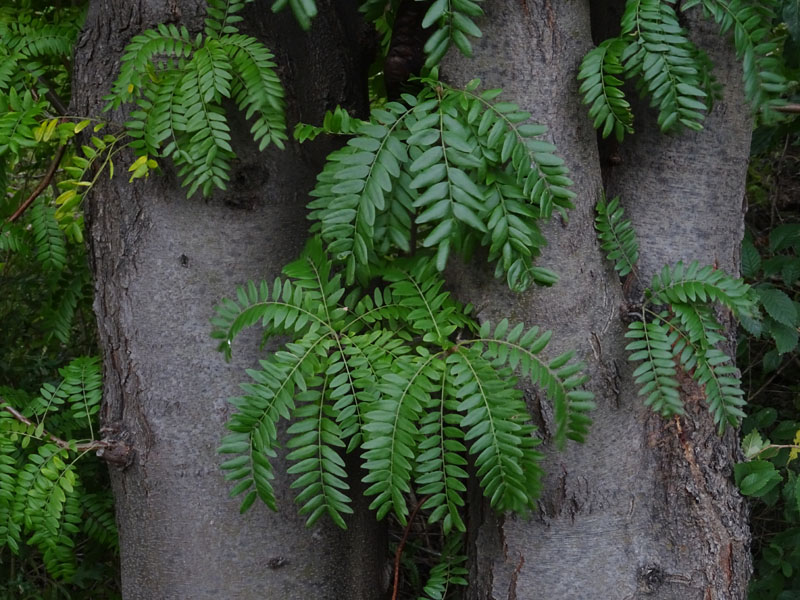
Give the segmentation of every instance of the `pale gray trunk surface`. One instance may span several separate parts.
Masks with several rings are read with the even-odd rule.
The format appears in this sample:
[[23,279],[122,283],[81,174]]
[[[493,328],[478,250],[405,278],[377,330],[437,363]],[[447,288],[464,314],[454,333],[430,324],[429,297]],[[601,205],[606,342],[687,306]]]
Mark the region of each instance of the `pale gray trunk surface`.
[[[452,55],[443,69],[444,78],[460,84],[479,76],[486,87],[502,87],[506,94],[550,128],[549,135],[570,168],[577,196],[567,224],[556,218],[545,230],[550,245],[538,263],[556,270],[562,278],[555,287],[515,296],[490,279],[486,269],[460,269],[452,274],[459,296],[482,309],[480,315],[494,321],[506,316],[555,331],[551,355],[573,347],[589,365],[598,406],[586,445],[572,444],[565,453],[550,452],[546,461],[547,481],[538,512],[529,519],[488,517],[473,535],[473,581],[468,596],[475,599],[631,599],[695,600],[744,598],[750,565],[746,509],[731,480],[737,444],[733,431],[719,439],[698,388],[688,381],[682,390],[688,416],[667,421],[645,409],[636,394],[624,350],[626,300],[618,278],[604,262],[594,234],[594,205],[600,194],[602,171],[596,136],[578,96],[577,68],[584,53],[592,47],[589,1],[496,0],[487,4],[482,40],[476,44],[474,61]],[[641,107],[636,113],[637,135],[621,145],[622,162],[608,174],[610,196],[621,194],[641,243],[640,276],[646,283],[663,264],[694,258],[736,272],[743,220],[742,203],[750,126],[739,83],[740,73],[729,43],[707,32],[697,37],[717,63],[717,75],[728,89],[701,133],[664,137]],[[547,435],[552,421],[547,405],[533,393],[530,404]],[[597,10],[608,10],[606,2],[598,2]]]
[[[97,286],[96,308],[106,368],[104,425],[127,437],[137,456],[125,470],[111,469],[120,531],[123,593],[125,600],[215,600],[375,598],[382,585],[385,541],[372,515],[363,510],[350,523],[350,531],[341,532],[324,519],[310,530],[297,515],[284,465],[276,464],[276,488],[280,512],[273,515],[259,502],[243,517],[238,510],[241,498],[228,499],[229,484],[224,481],[216,453],[230,408],[225,399],[239,393],[237,384],[247,379],[243,368],[256,366],[258,339],[253,334],[234,348],[234,362],[227,366],[209,335],[213,305],[249,279],[274,278],[282,266],[296,258],[307,235],[304,207],[324,153],[290,145],[287,151],[260,152],[245,143],[249,124],[234,123],[234,144],[240,157],[235,166],[229,191],[208,200],[186,197],[166,160],[166,174],[133,186],[124,175],[131,156],[119,161],[116,178],[97,187],[88,208],[91,255]],[[354,62],[358,54],[356,2],[320,2],[321,12],[310,35],[302,33],[289,12],[274,17],[263,1],[247,10],[245,31],[257,36],[276,52],[290,107],[289,127],[300,118],[318,123],[324,111],[340,103],[355,111],[364,110],[363,66]],[[75,110],[80,114],[98,114],[118,68],[121,51],[132,36],[160,22],[184,24],[194,32],[201,29],[205,3],[197,1],[103,0],[93,2],[77,54]]]

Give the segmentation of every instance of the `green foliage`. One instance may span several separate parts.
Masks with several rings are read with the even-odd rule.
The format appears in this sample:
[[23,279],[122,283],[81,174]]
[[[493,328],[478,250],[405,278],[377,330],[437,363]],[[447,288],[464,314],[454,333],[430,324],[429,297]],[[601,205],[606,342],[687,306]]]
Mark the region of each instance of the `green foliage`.
[[70,581],[78,571],[77,543],[85,544],[89,538],[102,545],[107,552],[114,552],[117,545],[112,510],[107,491],[100,493],[85,488],[84,481],[91,487],[97,485],[99,475],[97,462],[83,466],[87,461],[80,461],[92,446],[85,444],[93,437],[93,425],[101,400],[101,382],[99,361],[93,358],[78,358],[59,371],[62,378],[57,384],[45,383],[35,398],[29,398],[23,391],[0,387],[0,481],[3,485],[0,494],[0,551],[7,549],[18,555],[27,553],[35,547],[51,578]]
[[287,6],[289,6],[302,29],[307,30],[311,28],[311,21],[318,13],[315,0],[275,0],[272,5],[272,11],[276,13],[282,10]]
[[762,322],[743,322],[750,333],[755,336],[766,335],[774,341],[775,347],[764,359],[769,364],[775,362],[779,356],[796,351],[798,344],[798,327],[800,327],[800,306],[798,302],[798,285],[800,281],[800,224],[788,223],[776,227],[769,232],[768,246],[764,249],[766,257],[762,258],[750,235],[746,236],[742,244],[742,275],[759,282],[754,288],[765,313]]
[[[800,532],[800,486],[796,459],[800,450],[800,423],[794,418],[779,418],[779,413],[774,408],[762,407],[744,421],[742,447],[747,461],[735,465],[735,480],[742,493],[758,500],[754,522],[758,544],[754,552],[756,572],[749,591],[750,600],[779,600],[795,595],[800,586],[796,575],[800,557],[797,550],[797,543]],[[770,438],[762,437],[761,431],[769,432]],[[796,404],[792,407],[791,414],[796,416]]]
[[463,535],[453,534],[446,539],[439,562],[431,569],[429,577],[424,587],[420,600],[445,600],[454,586],[467,586],[468,569],[463,566],[468,557],[462,554],[464,542]]
[[455,45],[461,53],[468,57],[472,57],[472,47],[468,37],[481,37],[482,33],[474,20],[484,14],[480,6],[481,0],[433,0],[422,21],[422,26],[426,29],[437,23],[437,28],[429,37],[424,47],[427,56],[425,66],[431,68],[437,65],[451,46]]
[[773,0],[756,3],[747,2],[740,0],[690,0],[682,5],[682,10],[687,10],[697,5],[701,5],[705,15],[713,18],[720,26],[721,33],[732,32],[737,54],[743,65],[743,76],[746,96],[755,110],[768,110],[781,102],[780,97],[788,91],[788,83],[782,71],[782,64],[778,55],[782,40],[772,34],[772,25],[775,18],[774,8],[779,3]]
[[[712,66],[708,56],[691,42],[673,7],[675,0],[628,0],[621,21],[621,35],[604,41],[584,57],[578,77],[582,82],[580,90],[586,104],[590,104],[589,117],[605,139],[613,132],[618,141],[633,131],[633,117],[622,89],[624,81],[636,79],[638,89],[651,99],[651,104],[658,112],[657,122],[662,132],[672,132],[684,127],[699,131],[706,114],[712,107],[713,100],[720,97],[720,87],[712,75]],[[746,95],[753,108],[771,119],[778,118],[773,108],[785,102],[785,97],[791,88],[780,54],[784,41],[773,30],[775,0],[753,3],[742,0],[690,0],[681,4],[681,12],[701,4],[704,15],[715,20],[723,34],[732,31],[738,57],[742,61]],[[791,3],[787,3],[787,9],[791,21]]]
[[96,351],[91,304],[91,283],[83,239],[83,218],[80,200],[106,166],[113,172],[112,155],[120,145],[118,136],[87,137],[82,149],[75,138],[91,122],[62,116],[69,99],[72,47],[83,21],[84,3],[71,3],[58,9],[36,0],[23,0],[0,8],[0,248],[0,422],[0,598],[115,598],[116,533],[106,468],[97,460],[80,460],[92,435],[100,398],[99,366],[96,361],[72,358]]
[[79,2],[57,10],[51,6],[39,7],[29,0],[23,0],[0,7],[0,93],[7,94],[12,90],[21,95],[28,90],[38,96],[44,96],[48,93],[68,98],[68,89],[66,95],[62,95],[61,88],[68,87],[69,81],[64,65],[64,60],[69,60],[84,16],[84,6]]
[[613,132],[617,140],[621,141],[626,133],[632,133],[633,114],[621,88],[624,81],[617,76],[625,73],[620,58],[626,45],[624,40],[616,37],[602,42],[599,46],[588,53],[582,61],[578,77],[582,82],[579,92],[583,95],[585,104],[591,104],[589,115],[596,129],[601,129],[603,138],[607,137]]
[[[757,303],[751,288],[740,279],[733,278],[721,270],[693,261],[687,265],[682,262],[667,266],[654,275],[650,287],[644,291],[644,302],[638,311],[640,318],[629,323],[626,337],[632,340],[626,347],[631,361],[641,362],[633,374],[641,396],[645,396],[645,404],[664,416],[683,414],[678,369],[691,376],[704,391],[709,410],[720,432],[729,424],[735,426],[744,415],[742,408],[745,403],[739,373],[732,361],[718,346],[726,340],[719,332],[722,328],[715,314],[715,305],[721,305],[737,317],[753,320],[757,319]],[[603,199],[598,204],[597,228],[602,247],[620,272],[634,273],[638,244],[629,221],[623,220],[624,212],[615,198],[608,206]]]
[[287,138],[285,131],[283,89],[274,70],[273,56],[266,47],[254,38],[240,34],[234,24],[242,20],[238,13],[246,2],[211,0],[204,33],[192,38],[186,28],[163,24],[134,37],[126,48],[120,73],[112,88],[106,109],[117,108],[125,102],[134,101],[137,105],[126,124],[128,135],[135,139],[130,145],[140,157],[172,157],[189,197],[199,190],[206,196],[215,188],[224,189],[229,178],[230,161],[234,156],[230,143],[230,131],[223,106],[226,99],[232,100],[248,119],[255,118],[250,132],[262,151],[270,143],[282,149]]
[[634,271],[638,256],[638,243],[630,220],[623,220],[624,212],[619,203],[619,196],[607,202],[604,193],[596,206],[597,216],[595,220],[595,225],[602,249],[606,252],[606,258],[614,263],[614,267],[618,272],[619,276],[623,277]]
[[452,89],[434,80],[424,80],[425,86],[416,97],[404,93],[402,102],[390,102],[372,111],[370,122],[352,121],[348,124],[356,134],[344,147],[330,155],[313,193],[310,218],[316,222],[311,231],[319,231],[334,257],[345,262],[347,284],[365,278],[370,266],[395,248],[408,253],[418,237],[424,248],[435,248],[437,269],[443,270],[452,249],[467,255],[477,243],[489,247],[489,260],[496,263],[495,275],[505,276],[511,288],[521,290],[535,283],[550,285],[556,280],[552,272],[531,265],[545,242],[536,220],[550,217],[554,209],[569,209],[574,193],[567,189],[572,183],[562,160],[554,154],[555,146],[536,137],[545,133],[545,127],[527,122],[531,115],[510,102],[495,102],[501,90],[475,91],[480,82],[472,81],[465,90]]
[[298,476],[292,487],[299,490],[297,500],[310,525],[326,513],[341,527],[351,509],[341,452],[361,450],[367,490],[379,519],[391,511],[404,524],[409,512],[405,496],[413,489],[429,498],[424,505],[431,523],[441,522],[445,531],[466,529],[461,515],[466,487],[466,457],[471,454],[483,491],[495,509],[524,511],[532,507],[540,478],[538,442],[520,391],[515,388],[514,369],[539,387],[555,403],[556,442],[585,437],[592,394],[579,388],[587,379],[571,351],[548,361],[541,356],[551,335],[502,321],[494,328],[485,322],[478,332],[467,311],[444,291],[432,257],[422,254],[410,260],[396,260],[378,272],[386,285],[368,293],[343,288],[343,274],[335,271],[318,238],[313,238],[301,259],[284,268],[285,278],[238,289],[237,301],[226,299],[217,308],[214,336],[221,340],[220,349],[229,355],[232,341],[242,329],[260,322],[267,338],[289,335],[293,340],[261,361],[261,369],[248,371],[252,381],[241,386],[247,395],[231,400],[237,410],[227,425],[232,432],[223,440],[220,453],[233,456],[222,463],[228,479],[236,482],[231,495],[245,494],[243,511],[258,497],[275,508],[270,457],[276,456],[278,420],[291,417],[288,459],[294,463],[289,472]]

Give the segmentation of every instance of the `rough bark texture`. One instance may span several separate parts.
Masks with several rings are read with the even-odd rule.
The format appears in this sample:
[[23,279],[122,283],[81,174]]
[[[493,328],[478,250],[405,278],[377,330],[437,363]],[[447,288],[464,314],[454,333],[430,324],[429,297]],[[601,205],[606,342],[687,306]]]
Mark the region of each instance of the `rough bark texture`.
[[[454,268],[450,275],[458,294],[493,320],[505,316],[555,330],[551,353],[574,347],[588,363],[599,405],[588,443],[547,456],[548,476],[539,511],[529,519],[493,517],[476,501],[470,519],[473,561],[470,599],[742,599],[750,568],[745,510],[730,480],[736,435],[717,438],[698,389],[688,381],[684,389],[687,417],[666,422],[643,407],[636,395],[623,349],[626,305],[639,290],[632,285],[626,298],[618,278],[604,261],[594,236],[594,206],[605,175],[611,194],[621,194],[641,240],[641,277],[646,282],[662,264],[695,257],[735,271],[742,223],[741,199],[750,131],[731,50],[709,28],[698,30],[698,39],[709,51],[728,90],[701,134],[661,137],[645,111],[638,110],[637,134],[619,149],[621,163],[604,173],[596,137],[577,94],[577,65],[592,43],[588,0],[495,0],[484,3],[486,15],[473,61],[453,56],[441,70],[447,79],[460,84],[478,75],[487,87],[498,86],[551,129],[548,135],[568,163],[578,196],[567,223],[556,218],[545,230],[550,244],[539,263],[559,272],[562,281],[552,289],[514,295],[478,266]],[[173,175],[130,187],[123,178],[101,185],[88,208],[92,261],[97,280],[97,310],[106,363],[105,424],[135,448],[135,461],[113,475],[121,535],[125,599],[379,598],[384,542],[365,511],[346,535],[322,524],[307,532],[294,512],[285,477],[277,481],[282,512],[273,516],[260,506],[239,517],[237,500],[228,500],[215,452],[228,411],[225,401],[257,354],[241,344],[233,365],[223,365],[208,336],[211,306],[247,278],[270,277],[297,254],[306,232],[302,208],[322,155],[291,148],[286,153],[241,151],[231,191],[209,201],[186,200]],[[310,37],[300,33],[288,15],[272,18],[261,3],[247,13],[249,30],[277,51],[294,116],[313,121],[338,101],[353,109],[363,106],[352,75],[362,69],[352,2],[324,1]],[[181,22],[197,31],[203,17],[201,0],[95,0],[76,59],[76,113],[96,113],[114,75],[123,46],[135,34],[159,21]],[[546,436],[553,425],[549,405],[530,390],[529,401]]]
[[[690,381],[682,388],[688,416],[668,422],[646,410],[636,395],[623,347],[625,300],[619,280],[603,261],[594,237],[593,207],[600,191],[602,170],[597,141],[577,93],[577,65],[592,43],[588,0],[497,0],[486,4],[482,40],[476,45],[474,61],[452,56],[442,74],[456,84],[479,76],[487,87],[499,87],[551,129],[549,135],[570,168],[578,195],[568,223],[553,221],[545,232],[550,244],[539,263],[557,271],[562,279],[555,287],[516,296],[491,279],[486,269],[460,268],[450,274],[460,296],[483,308],[481,314],[495,320],[503,315],[554,330],[554,352],[574,347],[588,363],[598,404],[588,442],[547,456],[547,481],[538,512],[528,520],[512,517],[496,518],[473,510],[471,521],[474,559],[469,599],[583,598],[693,600],[744,598],[750,568],[747,514],[730,478],[737,444],[733,431],[719,439],[699,391]],[[742,198],[750,130],[731,47],[706,28],[697,37],[714,58],[727,94],[699,134],[663,137],[644,110],[637,111],[637,135],[621,145],[622,163],[607,175],[611,195],[622,194],[641,241],[641,278],[648,283],[655,269],[682,258],[714,263],[735,272],[742,229]],[[546,435],[552,423],[548,405],[531,392],[531,405]]]
[[[238,157],[229,191],[210,200],[187,198],[165,161],[166,175],[130,186],[123,175],[98,186],[87,208],[92,264],[96,280],[96,309],[105,362],[104,424],[112,435],[126,439],[136,453],[126,469],[111,469],[121,543],[122,581],[124,600],[375,598],[382,586],[385,541],[372,516],[363,510],[344,533],[325,523],[307,530],[298,516],[282,465],[276,465],[279,514],[273,514],[258,504],[243,517],[237,510],[241,498],[229,499],[216,452],[229,410],[225,398],[237,394],[237,386],[258,355],[255,335],[234,349],[235,362],[226,366],[209,335],[212,306],[245,280],[275,277],[282,266],[297,256],[307,232],[303,206],[324,153],[322,148],[259,152],[245,141],[249,126],[242,121],[232,126]],[[366,108],[357,29],[356,2],[319,2],[321,11],[309,36],[301,32],[288,12],[275,17],[262,2],[246,12],[245,31],[260,38],[276,53],[287,92],[290,128],[298,118],[317,122],[324,111],[339,102],[358,112]],[[74,110],[78,114],[98,114],[118,68],[121,51],[132,36],[160,22],[184,24],[193,32],[201,29],[205,3],[198,0],[99,0],[92,2],[86,26],[77,51]]]

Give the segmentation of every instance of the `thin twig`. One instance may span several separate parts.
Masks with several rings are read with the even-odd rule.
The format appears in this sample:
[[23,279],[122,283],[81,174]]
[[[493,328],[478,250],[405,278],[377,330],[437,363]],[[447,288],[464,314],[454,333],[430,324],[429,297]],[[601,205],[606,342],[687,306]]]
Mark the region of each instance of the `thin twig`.
[[65,145],[61,145],[58,149],[44,177],[30,195],[7,220],[7,223],[11,223],[18,219],[24,212],[43,191],[48,186],[54,175],[63,157],[66,147]]
[[397,600],[398,589],[399,585],[399,576],[401,555],[414,519],[421,506],[431,497],[429,495],[422,498],[416,505],[409,518],[396,552],[394,567],[394,582],[391,600]]
[[763,384],[760,388],[753,393],[749,395],[748,402],[752,402],[752,400],[760,394],[771,385],[776,378],[781,375],[781,374],[788,366],[794,362],[792,359],[783,363]]
[[[78,452],[86,452],[110,448],[112,443],[101,440],[93,440],[89,442],[71,445],[70,443],[44,430],[43,435],[62,449],[74,450]],[[3,402],[0,407],[12,415],[16,420],[29,426],[35,427],[35,424],[13,407],[7,403]]]
[[800,104],[785,104],[787,105],[776,106],[772,108],[778,112],[796,114],[800,114]]

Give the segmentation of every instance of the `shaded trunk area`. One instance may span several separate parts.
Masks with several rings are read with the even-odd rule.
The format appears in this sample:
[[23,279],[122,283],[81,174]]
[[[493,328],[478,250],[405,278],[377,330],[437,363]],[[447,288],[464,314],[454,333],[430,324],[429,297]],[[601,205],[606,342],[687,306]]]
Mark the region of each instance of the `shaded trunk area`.
[[[92,265],[96,282],[96,308],[105,363],[104,425],[111,435],[122,438],[136,451],[130,466],[111,470],[120,532],[123,594],[126,600],[140,599],[373,598],[382,586],[385,539],[373,516],[362,509],[344,533],[326,521],[308,530],[298,515],[285,466],[276,461],[276,488],[280,512],[274,515],[259,503],[245,515],[239,515],[239,499],[228,499],[230,484],[224,481],[216,453],[230,408],[225,399],[238,393],[238,383],[245,380],[244,368],[254,366],[260,353],[254,334],[234,348],[234,363],[226,365],[209,335],[213,305],[250,279],[272,278],[299,253],[307,234],[304,205],[328,147],[300,148],[290,143],[286,152],[269,149],[261,154],[248,138],[249,123],[232,118],[233,145],[238,155],[228,190],[207,200],[196,197],[187,200],[168,161],[163,161],[164,174],[145,183],[129,184],[124,175],[98,185],[87,208]],[[322,2],[311,33],[302,33],[289,11],[274,16],[263,3],[252,5],[244,12],[243,32],[261,39],[277,56],[279,73],[287,91],[289,130],[299,119],[320,123],[323,112],[340,103],[358,115],[367,107],[357,2]],[[92,3],[76,59],[74,110],[79,114],[99,114],[119,66],[120,54],[131,37],[162,22],[186,25],[192,33],[202,30],[204,1],[100,0]],[[116,170],[124,173],[125,158]]]

